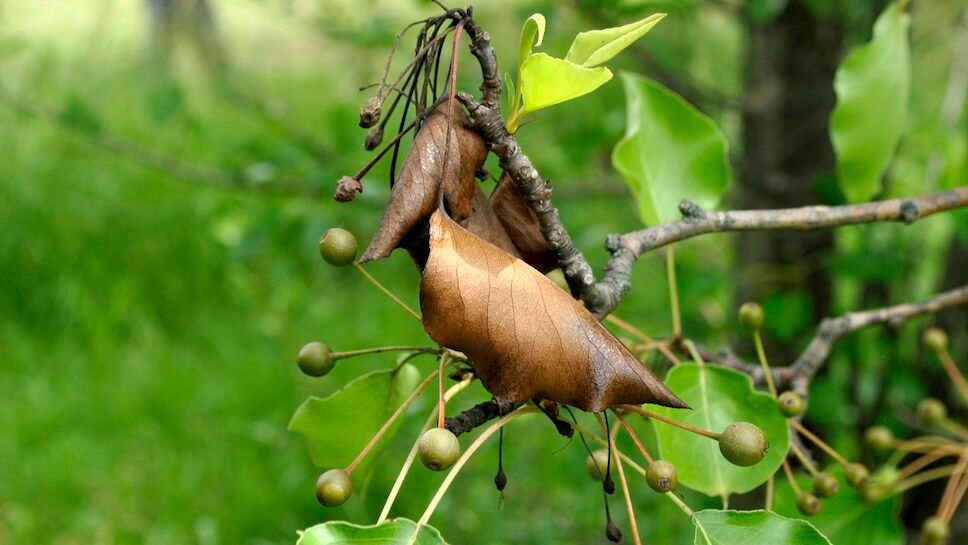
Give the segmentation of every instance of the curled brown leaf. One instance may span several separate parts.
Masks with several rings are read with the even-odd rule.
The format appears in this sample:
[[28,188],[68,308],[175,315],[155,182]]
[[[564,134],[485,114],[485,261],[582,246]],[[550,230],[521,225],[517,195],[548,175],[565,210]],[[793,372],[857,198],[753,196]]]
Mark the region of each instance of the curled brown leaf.
[[468,354],[485,387],[496,397],[521,402],[537,397],[592,411],[600,411],[613,405],[651,403],[674,407],[686,407],[684,403],[635,358],[633,354],[580,304],[538,271],[461,227],[441,211],[436,211],[430,219],[430,253],[424,270],[420,293],[424,328],[437,343]]
[[476,180],[475,174],[482,166],[487,154],[487,146],[478,133],[469,127],[470,122],[456,99],[443,99],[435,105],[416,136],[394,185],[380,225],[361,259],[361,263],[386,257],[397,247],[406,247],[421,267],[426,258],[427,246],[427,221],[437,207],[442,187],[445,206],[452,217],[473,232],[512,253],[517,254]]

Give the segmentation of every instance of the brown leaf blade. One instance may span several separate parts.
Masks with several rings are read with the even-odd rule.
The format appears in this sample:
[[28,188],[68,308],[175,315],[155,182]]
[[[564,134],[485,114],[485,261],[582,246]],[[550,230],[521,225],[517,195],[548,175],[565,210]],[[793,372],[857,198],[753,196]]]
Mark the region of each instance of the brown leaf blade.
[[529,207],[509,174],[505,172],[490,196],[490,202],[496,215],[524,261],[542,273],[546,273],[551,270],[558,267],[557,258],[550,248],[540,230],[538,219],[534,211]]
[[487,391],[500,398],[522,402],[536,397],[574,406],[589,411],[600,411],[613,405],[652,403],[673,407],[686,406],[579,303],[534,268],[462,228],[438,210],[430,219],[430,252],[421,283],[420,297],[425,330],[437,343],[468,354]]
[[474,176],[486,158],[487,148],[482,138],[469,127],[469,120],[455,99],[445,99],[436,104],[416,136],[393,187],[389,201],[378,229],[360,260],[361,263],[386,257],[408,237],[414,235],[438,206],[440,187],[444,188],[445,203],[453,216],[459,220],[468,217],[473,210],[471,202],[479,188]]

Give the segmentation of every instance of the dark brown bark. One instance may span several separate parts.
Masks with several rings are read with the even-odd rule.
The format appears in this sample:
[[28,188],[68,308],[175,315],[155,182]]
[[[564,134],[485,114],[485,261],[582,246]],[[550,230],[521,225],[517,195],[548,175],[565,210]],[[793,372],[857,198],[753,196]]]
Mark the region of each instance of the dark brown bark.
[[[747,86],[743,107],[743,162],[740,168],[741,180],[734,200],[740,208],[767,209],[820,203],[813,190],[816,180],[835,171],[835,157],[828,135],[828,120],[836,101],[832,84],[843,46],[843,34],[834,20],[818,18],[799,2],[791,3],[773,22],[761,25],[748,21],[749,43],[746,72]],[[833,248],[833,235],[828,230],[808,233],[770,232],[745,233],[738,237],[737,246],[742,270],[790,270],[783,281],[769,284],[741,275],[742,284],[738,294],[739,301],[758,300],[769,293],[786,289],[807,290],[814,314],[805,323],[813,323],[831,312],[831,280],[824,263]]]

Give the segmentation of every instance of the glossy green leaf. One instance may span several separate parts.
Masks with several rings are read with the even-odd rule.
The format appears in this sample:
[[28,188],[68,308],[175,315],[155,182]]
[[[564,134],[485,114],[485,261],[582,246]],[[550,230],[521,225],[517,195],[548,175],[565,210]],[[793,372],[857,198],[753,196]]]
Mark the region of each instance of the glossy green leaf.
[[753,423],[761,428],[770,444],[767,454],[758,464],[747,467],[735,466],[722,457],[717,441],[659,422],[655,423],[656,438],[660,457],[673,463],[678,467],[680,484],[711,496],[726,496],[730,494],[748,492],[763,483],[778,470],[789,449],[789,433],[787,424],[771,396],[754,388],[749,376],[734,370],[712,365],[699,366],[691,363],[677,366],[670,370],[665,382],[678,396],[691,406],[692,410],[657,407],[654,411],[688,424],[719,433],[731,423],[743,421]]
[[[345,466],[351,462],[396,409],[405,396],[412,392],[413,387],[408,384],[409,392],[403,392],[403,386],[394,371],[389,369],[371,372],[356,378],[326,398],[309,397],[295,412],[289,423],[289,430],[306,436],[312,461],[318,467],[326,469]],[[364,483],[378,451],[373,451],[359,466],[354,475],[363,475]],[[386,444],[395,433],[402,419],[398,419],[379,444]],[[406,383],[413,382],[407,378]]]
[[636,197],[642,219],[646,224],[653,225],[678,218],[677,207],[681,200],[687,198],[706,208],[716,208],[729,182],[730,176],[727,139],[713,122],[678,95],[655,82],[634,74],[622,73],[627,99],[627,124],[626,137],[613,149],[612,162],[616,169],[623,175]]
[[868,201],[881,191],[881,180],[892,159],[906,123],[911,82],[910,51],[908,38],[909,18],[898,2],[884,11],[876,21],[872,40],[851,53],[836,72],[834,86],[838,99],[830,124],[831,136],[836,153],[838,178],[843,192],[850,202]]
[[694,541],[694,545],[831,545],[831,541],[807,521],[784,517],[775,513],[761,510],[753,511],[741,511],[705,510],[696,513],[692,518],[696,528]]
[[524,63],[521,72],[521,92],[523,100],[523,113],[528,113],[579,97],[592,92],[612,78],[612,72],[605,67],[587,68],[563,59],[555,58],[543,53],[532,53]]
[[[847,485],[841,466],[836,466],[827,470],[838,478],[842,484],[836,497],[822,499],[823,507],[817,515],[812,516],[808,519],[834,543],[846,545],[853,544],[902,545],[906,542],[903,527],[898,517],[900,498],[892,496],[879,503],[871,505],[862,501],[858,491]],[[796,506],[796,496],[786,479],[779,479],[777,483],[775,495],[774,510],[778,513],[789,516],[798,516],[799,511]],[[805,474],[797,475],[798,484],[805,490],[810,490],[810,476]]]
[[617,27],[581,32],[575,38],[565,58],[573,63],[587,67],[597,66],[609,60],[643,36],[661,20],[665,17],[666,13],[657,13],[633,23]]
[[[408,545],[417,523],[408,519],[398,518],[378,525],[366,526],[357,525],[344,521],[332,521],[311,527],[301,533],[295,545]],[[437,529],[425,524],[420,530],[414,545],[447,545]]]

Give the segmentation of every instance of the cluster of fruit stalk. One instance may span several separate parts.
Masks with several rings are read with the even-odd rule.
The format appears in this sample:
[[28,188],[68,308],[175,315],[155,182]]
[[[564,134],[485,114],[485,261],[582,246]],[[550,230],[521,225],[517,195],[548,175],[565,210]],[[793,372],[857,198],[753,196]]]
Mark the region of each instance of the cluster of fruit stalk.
[[[941,545],[949,540],[949,523],[968,490],[968,429],[949,418],[944,403],[928,397],[917,404],[916,413],[922,426],[942,433],[900,440],[887,428],[878,426],[866,430],[865,440],[876,452],[892,452],[881,470],[872,473],[865,465],[849,461],[799,422],[807,403],[794,391],[777,392],[762,343],[761,331],[765,318],[761,305],[746,302],[739,310],[739,321],[751,334],[766,380],[766,387],[789,422],[791,435],[809,441],[842,467],[847,484],[858,489],[863,500],[872,504],[931,481],[944,478],[949,479],[936,513],[923,524],[922,544]],[[439,365],[397,409],[348,466],[324,471],[316,481],[316,497],[323,506],[339,506],[352,494],[352,472],[398,418],[402,417],[411,403],[436,379],[439,401],[410,452],[387,499],[378,523],[385,521],[415,457],[429,469],[437,471],[451,470],[418,522],[417,529],[427,523],[458,472],[479,447],[509,421],[523,415],[548,410],[541,403],[515,409],[484,430],[462,454],[459,438],[444,425],[446,404],[476,379],[466,355],[444,348],[395,346],[339,352],[318,341],[304,345],[295,360],[303,373],[315,377],[326,375],[340,359],[389,351],[409,352],[404,361],[422,354],[436,355]],[[615,492],[611,466],[617,469],[635,541],[640,542],[626,474],[626,467],[644,476],[649,487],[665,495],[690,517],[694,513],[674,492],[678,479],[677,468],[670,461],[653,458],[626,418],[635,415],[718,441],[723,458],[741,467],[760,463],[769,448],[768,438],[753,424],[738,421],[719,432],[700,429],[637,406],[621,405],[609,409],[618,421],[609,427],[606,411],[596,415],[605,437],[575,421],[569,425],[577,432],[588,453],[586,467],[591,478],[601,481],[606,495]],[[789,460],[783,461],[782,472],[797,496],[797,507],[806,516],[816,515],[822,508],[823,499],[837,495],[841,483],[831,472],[819,469],[813,458],[800,441],[793,440],[790,453],[812,477],[809,491],[797,483]],[[417,314],[356,263],[357,245],[355,237],[343,228],[330,229],[320,240],[320,253],[328,263],[338,266],[352,265],[387,296],[416,318]],[[968,402],[968,385],[948,351],[948,337],[942,329],[930,328],[922,335],[925,346],[936,355],[964,400]],[[614,322],[647,342],[627,344],[643,357],[665,341],[653,340],[620,319]],[[616,447],[616,435],[621,428],[627,433],[646,463],[642,465]],[[606,537],[618,542],[623,534],[612,521],[605,495]],[[764,509],[772,510],[774,481],[772,476],[765,487]],[[502,491],[507,481],[500,460],[495,485]],[[458,367],[450,377],[458,382],[446,390],[444,377],[449,366]],[[678,342],[697,359],[701,359],[688,339]],[[897,470],[897,465],[910,455],[918,456]],[[938,465],[940,460],[957,458],[956,464]],[[603,447],[593,450],[588,441]]]

